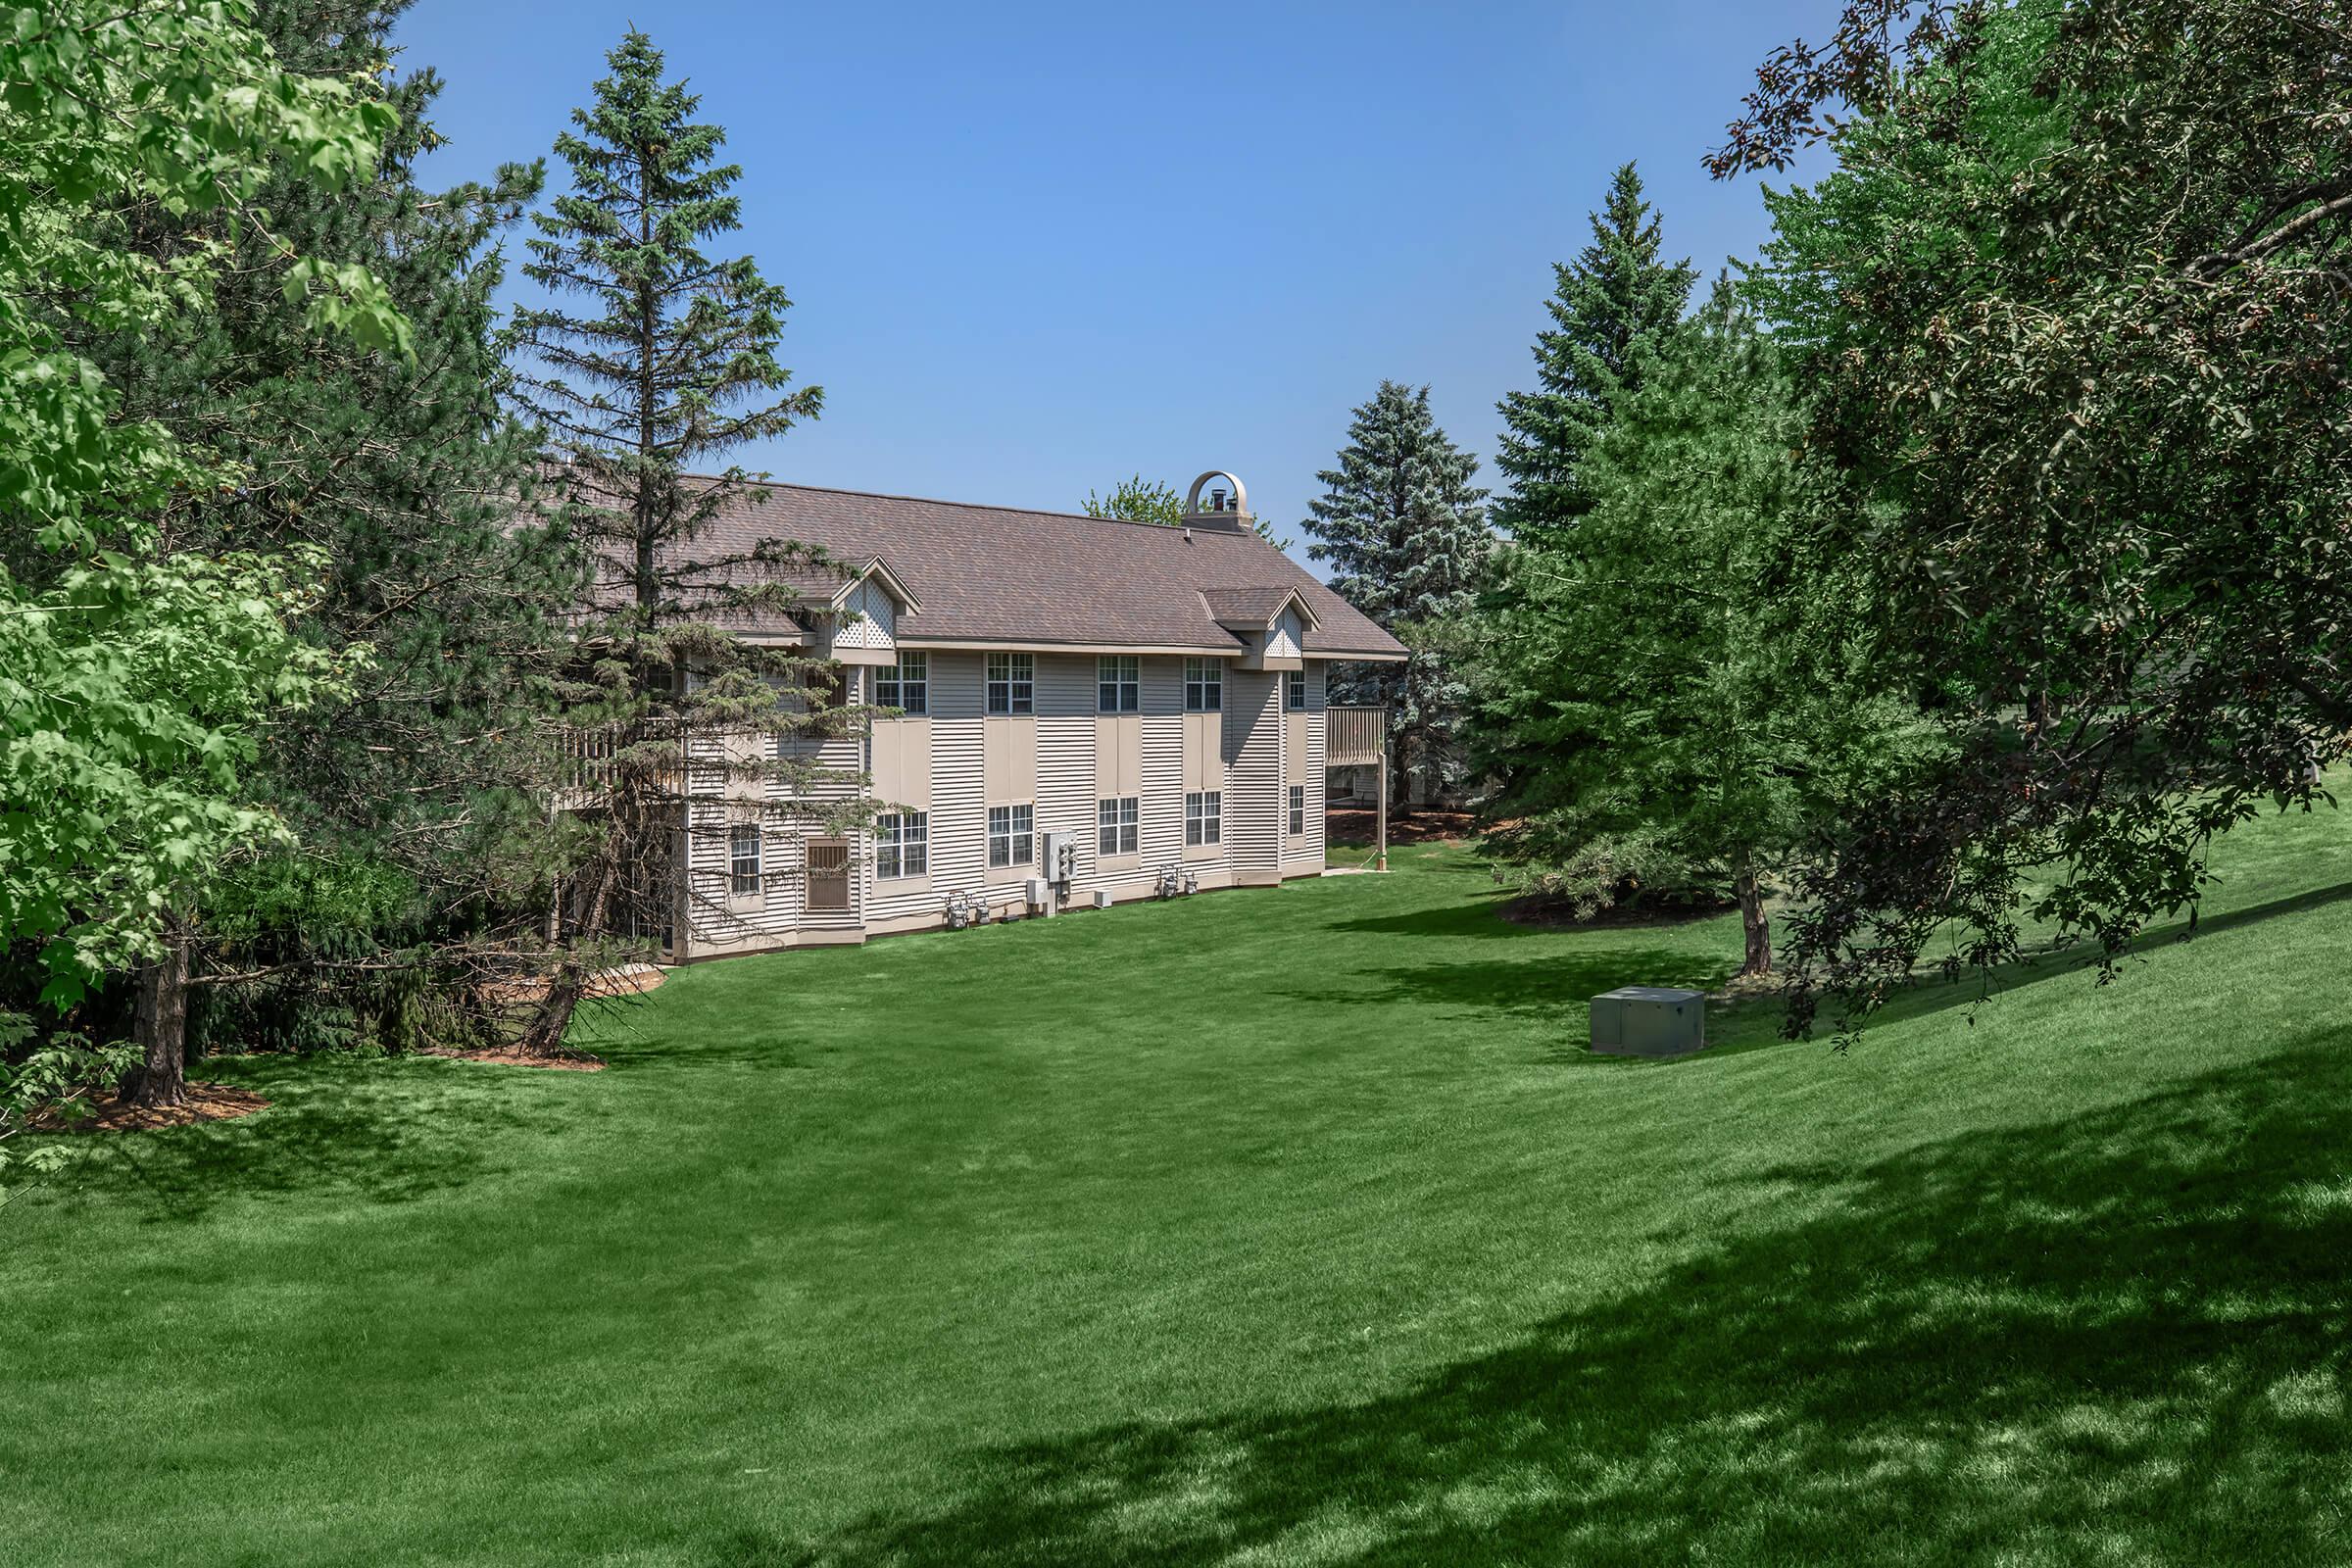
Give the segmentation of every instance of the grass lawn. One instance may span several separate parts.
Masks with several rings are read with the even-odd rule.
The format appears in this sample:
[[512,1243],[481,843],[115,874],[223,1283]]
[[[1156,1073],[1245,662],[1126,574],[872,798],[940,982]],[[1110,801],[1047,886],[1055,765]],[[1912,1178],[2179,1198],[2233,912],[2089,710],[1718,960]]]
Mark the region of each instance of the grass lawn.
[[2324,814],[2258,823],[2224,847],[2225,880],[2194,943],[2158,942],[2114,989],[2046,966],[1971,1015],[1952,990],[1923,992],[1852,1054],[1775,1042],[1762,1006],[1716,1018],[1708,1054],[1672,1064],[1592,1058],[1582,999],[1622,982],[1714,982],[1737,959],[1737,922],[1535,933],[1499,921],[1487,876],[1458,849],[1410,851],[1397,872],[690,969],[600,1033],[604,1074],[544,1073],[440,1060],[235,1059],[206,1068],[276,1102],[251,1121],[94,1141],[73,1175],[0,1211],[0,1559],[10,1563],[774,1564],[2345,1563],[2352,1538],[2352,822]]

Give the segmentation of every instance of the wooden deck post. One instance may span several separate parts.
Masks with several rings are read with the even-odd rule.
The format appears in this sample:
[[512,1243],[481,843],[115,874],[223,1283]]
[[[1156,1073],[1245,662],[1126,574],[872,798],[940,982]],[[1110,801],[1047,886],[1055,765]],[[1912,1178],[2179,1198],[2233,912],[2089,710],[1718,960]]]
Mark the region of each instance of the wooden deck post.
[[1376,853],[1375,869],[1384,872],[1388,870],[1389,758],[1385,744],[1381,749],[1378,765],[1378,782],[1376,794]]

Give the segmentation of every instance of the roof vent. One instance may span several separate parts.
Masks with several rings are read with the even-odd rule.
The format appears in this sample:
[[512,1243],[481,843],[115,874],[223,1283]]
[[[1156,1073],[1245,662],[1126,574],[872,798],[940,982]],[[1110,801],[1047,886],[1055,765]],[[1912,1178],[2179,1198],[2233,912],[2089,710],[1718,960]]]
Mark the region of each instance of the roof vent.
[[[1195,480],[1186,498],[1182,521],[1188,526],[1226,532],[1248,532],[1253,529],[1253,520],[1248,509],[1246,488],[1236,476],[1227,471],[1210,470]],[[1214,480],[1224,480],[1231,485],[1230,496],[1224,485],[1210,486]],[[1202,506],[1204,489],[1206,493],[1206,506]]]

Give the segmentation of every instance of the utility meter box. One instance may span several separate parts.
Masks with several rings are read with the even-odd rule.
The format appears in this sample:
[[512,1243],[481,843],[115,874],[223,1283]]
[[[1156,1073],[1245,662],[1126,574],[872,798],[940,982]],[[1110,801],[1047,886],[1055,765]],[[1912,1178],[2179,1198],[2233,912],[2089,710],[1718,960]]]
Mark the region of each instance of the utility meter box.
[[1066,832],[1047,832],[1043,838],[1045,879],[1066,891],[1076,876],[1077,865],[1077,850],[1076,835]]
[[1698,991],[1630,985],[1592,999],[1590,1005],[1592,1048],[1595,1053],[1643,1056],[1675,1056],[1704,1049],[1704,998]]

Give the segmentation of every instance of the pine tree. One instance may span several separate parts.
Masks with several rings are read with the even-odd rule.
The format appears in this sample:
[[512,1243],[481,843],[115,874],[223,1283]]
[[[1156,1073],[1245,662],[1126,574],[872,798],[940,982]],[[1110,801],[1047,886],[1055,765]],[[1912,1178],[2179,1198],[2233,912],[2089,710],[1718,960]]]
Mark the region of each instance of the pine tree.
[[[524,274],[558,299],[583,298],[596,315],[551,306],[517,311],[514,327],[528,360],[520,395],[561,464],[569,514],[595,559],[596,597],[579,638],[593,656],[568,688],[570,721],[602,737],[600,796],[570,878],[567,941],[545,1006],[524,1033],[524,1049],[555,1053],[593,970],[670,919],[677,880],[670,846],[727,834],[726,808],[687,798],[683,755],[759,784],[755,809],[764,821],[843,827],[858,808],[811,799],[827,778],[806,749],[780,739],[843,734],[859,713],[833,699],[827,665],[730,635],[729,626],[787,614],[811,578],[835,569],[816,551],[776,537],[722,552],[694,547],[721,512],[765,500],[766,491],[738,465],[699,476],[693,466],[749,441],[778,436],[821,410],[820,388],[797,388],[776,355],[789,299],[749,258],[710,259],[703,243],[740,227],[739,166],[715,164],[723,129],[694,121],[700,99],[663,75],[663,55],[634,28],[607,58],[612,71],[555,146],[570,172],[570,188],[535,217]],[[745,737],[780,737],[754,755]]]
[[1533,350],[1538,369],[1538,390],[1508,394],[1498,406],[1505,422],[1496,464],[1512,487],[1495,505],[1495,521],[1522,544],[1539,545],[1559,539],[1592,504],[1579,469],[1618,401],[1639,386],[1640,344],[1674,326],[1685,311],[1697,274],[1689,264],[1660,262],[1661,230],[1633,163],[1618,170],[1602,212],[1592,216],[1593,238],[1572,265],[1555,265],[1556,288],[1546,307],[1554,325],[1540,334]]
[[1356,409],[1337,467],[1317,474],[1328,493],[1310,504],[1308,559],[1333,564],[1333,590],[1414,649],[1403,665],[1361,665],[1337,680],[1335,700],[1385,704],[1390,708],[1393,786],[1400,803],[1410,803],[1410,767],[1417,764],[1431,795],[1440,794],[1461,777],[1458,734],[1466,692],[1453,664],[1425,633],[1475,604],[1494,545],[1483,503],[1488,493],[1472,485],[1478,460],[1453,446],[1433,418],[1428,392],[1384,379],[1372,400]]
[[[441,84],[430,71],[393,77],[388,35],[404,0],[312,0],[260,5],[255,22],[284,66],[308,76],[363,83],[392,124],[367,175],[330,191],[291,155],[274,164],[252,200],[267,227],[150,201],[123,215],[133,244],[161,260],[207,241],[229,247],[214,306],[91,345],[133,416],[154,419],[238,468],[235,488],[191,492],[164,522],[171,551],[315,549],[328,564],[301,632],[315,646],[367,656],[367,671],[348,703],[291,715],[274,725],[252,787],[304,841],[304,865],[335,864],[403,896],[376,902],[354,929],[296,900],[272,899],[275,916],[256,922],[248,896],[256,881],[290,886],[265,856],[184,889],[171,924],[176,951],[158,974],[185,977],[198,1005],[173,998],[140,1015],[193,1021],[229,1013],[239,1033],[300,1034],[304,1026],[254,1009],[344,1017],[396,1010],[373,1004],[387,984],[414,995],[419,972],[437,975],[440,1000],[464,1010],[475,991],[456,954],[476,951],[512,893],[487,871],[509,860],[486,848],[506,814],[483,805],[528,772],[521,747],[541,696],[532,677],[578,584],[572,554],[547,530],[515,526],[515,507],[534,466],[530,436],[499,407],[505,373],[496,340],[497,238],[539,187],[534,167],[507,165],[493,182],[434,191],[419,184],[416,163],[441,141],[427,116]],[[359,267],[379,279],[408,321],[411,358],[316,331],[272,263],[290,249],[328,274]],[[176,1096],[183,1043],[145,1039],[150,1063],[136,1090],[151,1100]]]
[[1613,903],[1624,885],[1736,898],[1745,929],[1744,975],[1765,974],[1774,960],[1766,903],[1772,881],[1791,867],[1842,782],[1872,775],[1921,743],[1915,712],[1878,693],[1847,630],[1857,598],[1850,560],[1814,560],[1804,537],[1805,478],[1790,459],[1803,418],[1777,352],[1721,286],[1709,308],[1642,346],[1642,386],[1623,397],[1583,465],[1591,508],[1557,548],[1512,552],[1477,643],[1480,764],[1502,783],[1486,810],[1500,825],[1486,841],[1500,859],[1532,866],[1592,909]]

